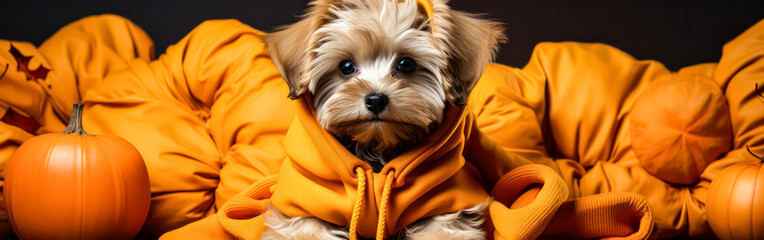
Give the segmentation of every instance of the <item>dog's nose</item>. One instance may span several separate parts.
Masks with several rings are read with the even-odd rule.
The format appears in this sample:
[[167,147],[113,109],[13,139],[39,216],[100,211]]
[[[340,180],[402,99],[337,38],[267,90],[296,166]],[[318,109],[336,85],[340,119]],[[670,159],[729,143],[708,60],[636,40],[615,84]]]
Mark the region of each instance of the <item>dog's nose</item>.
[[367,108],[372,112],[376,114],[377,114],[383,111],[386,107],[388,103],[388,98],[385,94],[375,93],[370,93],[372,94],[368,94],[365,98],[365,103]]

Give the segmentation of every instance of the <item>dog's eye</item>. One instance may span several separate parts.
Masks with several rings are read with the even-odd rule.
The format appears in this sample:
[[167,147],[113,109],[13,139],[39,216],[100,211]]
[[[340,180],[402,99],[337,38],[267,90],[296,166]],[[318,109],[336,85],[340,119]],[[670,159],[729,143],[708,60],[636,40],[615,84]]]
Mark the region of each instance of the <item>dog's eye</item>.
[[406,73],[411,73],[415,71],[416,69],[416,64],[414,60],[408,57],[404,57],[399,61],[396,69],[401,72]]
[[356,68],[353,62],[349,60],[345,60],[341,62],[339,66],[339,71],[342,76],[348,76],[356,72]]

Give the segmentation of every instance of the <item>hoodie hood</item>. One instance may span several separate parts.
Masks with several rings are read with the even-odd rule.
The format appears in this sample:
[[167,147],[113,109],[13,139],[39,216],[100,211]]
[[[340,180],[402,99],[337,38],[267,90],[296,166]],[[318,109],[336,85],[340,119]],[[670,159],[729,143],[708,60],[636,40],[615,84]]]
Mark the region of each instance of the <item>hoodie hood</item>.
[[[360,211],[357,220],[358,233],[364,237],[370,238],[375,236],[378,226],[388,234],[393,234],[419,219],[439,214],[454,212],[473,207],[489,198],[475,167],[464,159],[462,154],[474,122],[473,117],[465,109],[451,105],[447,107],[443,121],[423,142],[390,161],[379,173],[374,173],[370,165],[352,154],[335,137],[320,126],[316,119],[309,95],[305,95],[294,102],[296,106],[296,116],[285,138],[285,146],[287,157],[282,166],[271,201],[274,207],[288,216],[316,217],[340,226],[352,225],[354,209]],[[380,216],[380,212],[387,213]]]

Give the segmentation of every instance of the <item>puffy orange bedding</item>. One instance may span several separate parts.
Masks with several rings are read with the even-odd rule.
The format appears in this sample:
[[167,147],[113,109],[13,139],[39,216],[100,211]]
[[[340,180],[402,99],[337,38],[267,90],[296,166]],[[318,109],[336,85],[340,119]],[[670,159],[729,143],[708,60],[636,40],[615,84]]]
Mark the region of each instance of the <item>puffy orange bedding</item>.
[[[645,214],[657,224],[661,237],[713,237],[706,220],[704,206],[708,185],[721,170],[736,163],[757,161],[744,150],[747,145],[755,152],[764,152],[764,99],[757,98],[754,85],[764,86],[764,22],[760,22],[726,45],[720,62],[695,65],[672,72],[656,61],[639,61],[608,45],[568,42],[539,44],[524,69],[490,64],[471,95],[466,110],[491,148],[484,148],[523,160],[473,161],[486,193],[520,165],[535,163],[547,166],[565,184],[532,199],[534,203],[548,202],[554,212],[537,218],[545,220],[526,236],[552,236],[563,233],[582,238],[624,236],[637,232],[654,236],[658,231],[643,228],[609,231],[583,226],[559,229],[581,219],[601,219],[601,215],[585,215],[586,206],[598,206],[613,215],[625,210]],[[34,135],[64,130],[73,101],[87,104],[83,123],[90,134],[114,134],[125,138],[138,148],[147,164],[152,185],[152,206],[141,236],[156,236],[196,221],[185,230],[201,226],[215,236],[235,236],[219,215],[232,202],[250,202],[270,196],[265,190],[252,191],[254,182],[272,180],[286,157],[285,136],[298,110],[287,97],[287,87],[267,54],[260,37],[264,33],[233,20],[206,21],[155,60],[152,41],[139,27],[115,15],[88,17],[66,26],[37,48],[28,43],[0,40],[0,71],[5,70],[0,82],[0,178],[14,149]],[[51,69],[44,77],[30,76],[19,67],[19,60],[10,52],[12,47],[28,58],[27,69]],[[490,205],[494,224],[511,221],[500,213],[510,212],[510,200]],[[12,234],[3,213],[0,217],[0,235]],[[633,210],[607,206],[614,202],[632,203]],[[496,226],[496,236],[503,231],[511,231],[510,227]]]

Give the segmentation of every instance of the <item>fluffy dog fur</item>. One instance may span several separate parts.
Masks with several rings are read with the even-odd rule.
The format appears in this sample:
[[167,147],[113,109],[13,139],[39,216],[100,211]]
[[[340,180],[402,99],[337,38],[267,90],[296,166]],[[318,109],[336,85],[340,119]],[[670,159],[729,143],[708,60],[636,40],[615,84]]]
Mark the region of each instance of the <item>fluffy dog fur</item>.
[[[431,22],[414,0],[315,0],[304,18],[299,22],[266,35],[265,40],[274,61],[290,88],[289,98],[296,98],[308,91],[312,94],[318,122],[329,132],[333,134],[354,154],[378,169],[389,161],[420,141],[441,122],[446,104],[465,105],[469,94],[488,62],[493,59],[498,43],[504,40],[500,25],[448,7],[446,0],[432,0],[434,14]],[[307,238],[324,239],[347,239],[347,231],[342,232],[342,227],[334,226],[313,218],[288,217],[272,209],[270,214],[265,215],[269,231],[264,234],[264,239],[301,239],[303,234],[314,234]],[[405,232],[413,239],[422,239],[423,233],[444,232],[442,239],[478,239],[483,237],[481,229],[482,213],[477,220],[467,217],[483,211],[483,205],[474,208],[421,221]],[[382,112],[374,113],[365,105],[364,98],[372,92],[387,95],[390,100]],[[395,68],[402,58],[412,58],[416,64],[414,72],[404,73]],[[356,72],[346,76],[340,74],[338,65],[347,59],[354,64]]]

